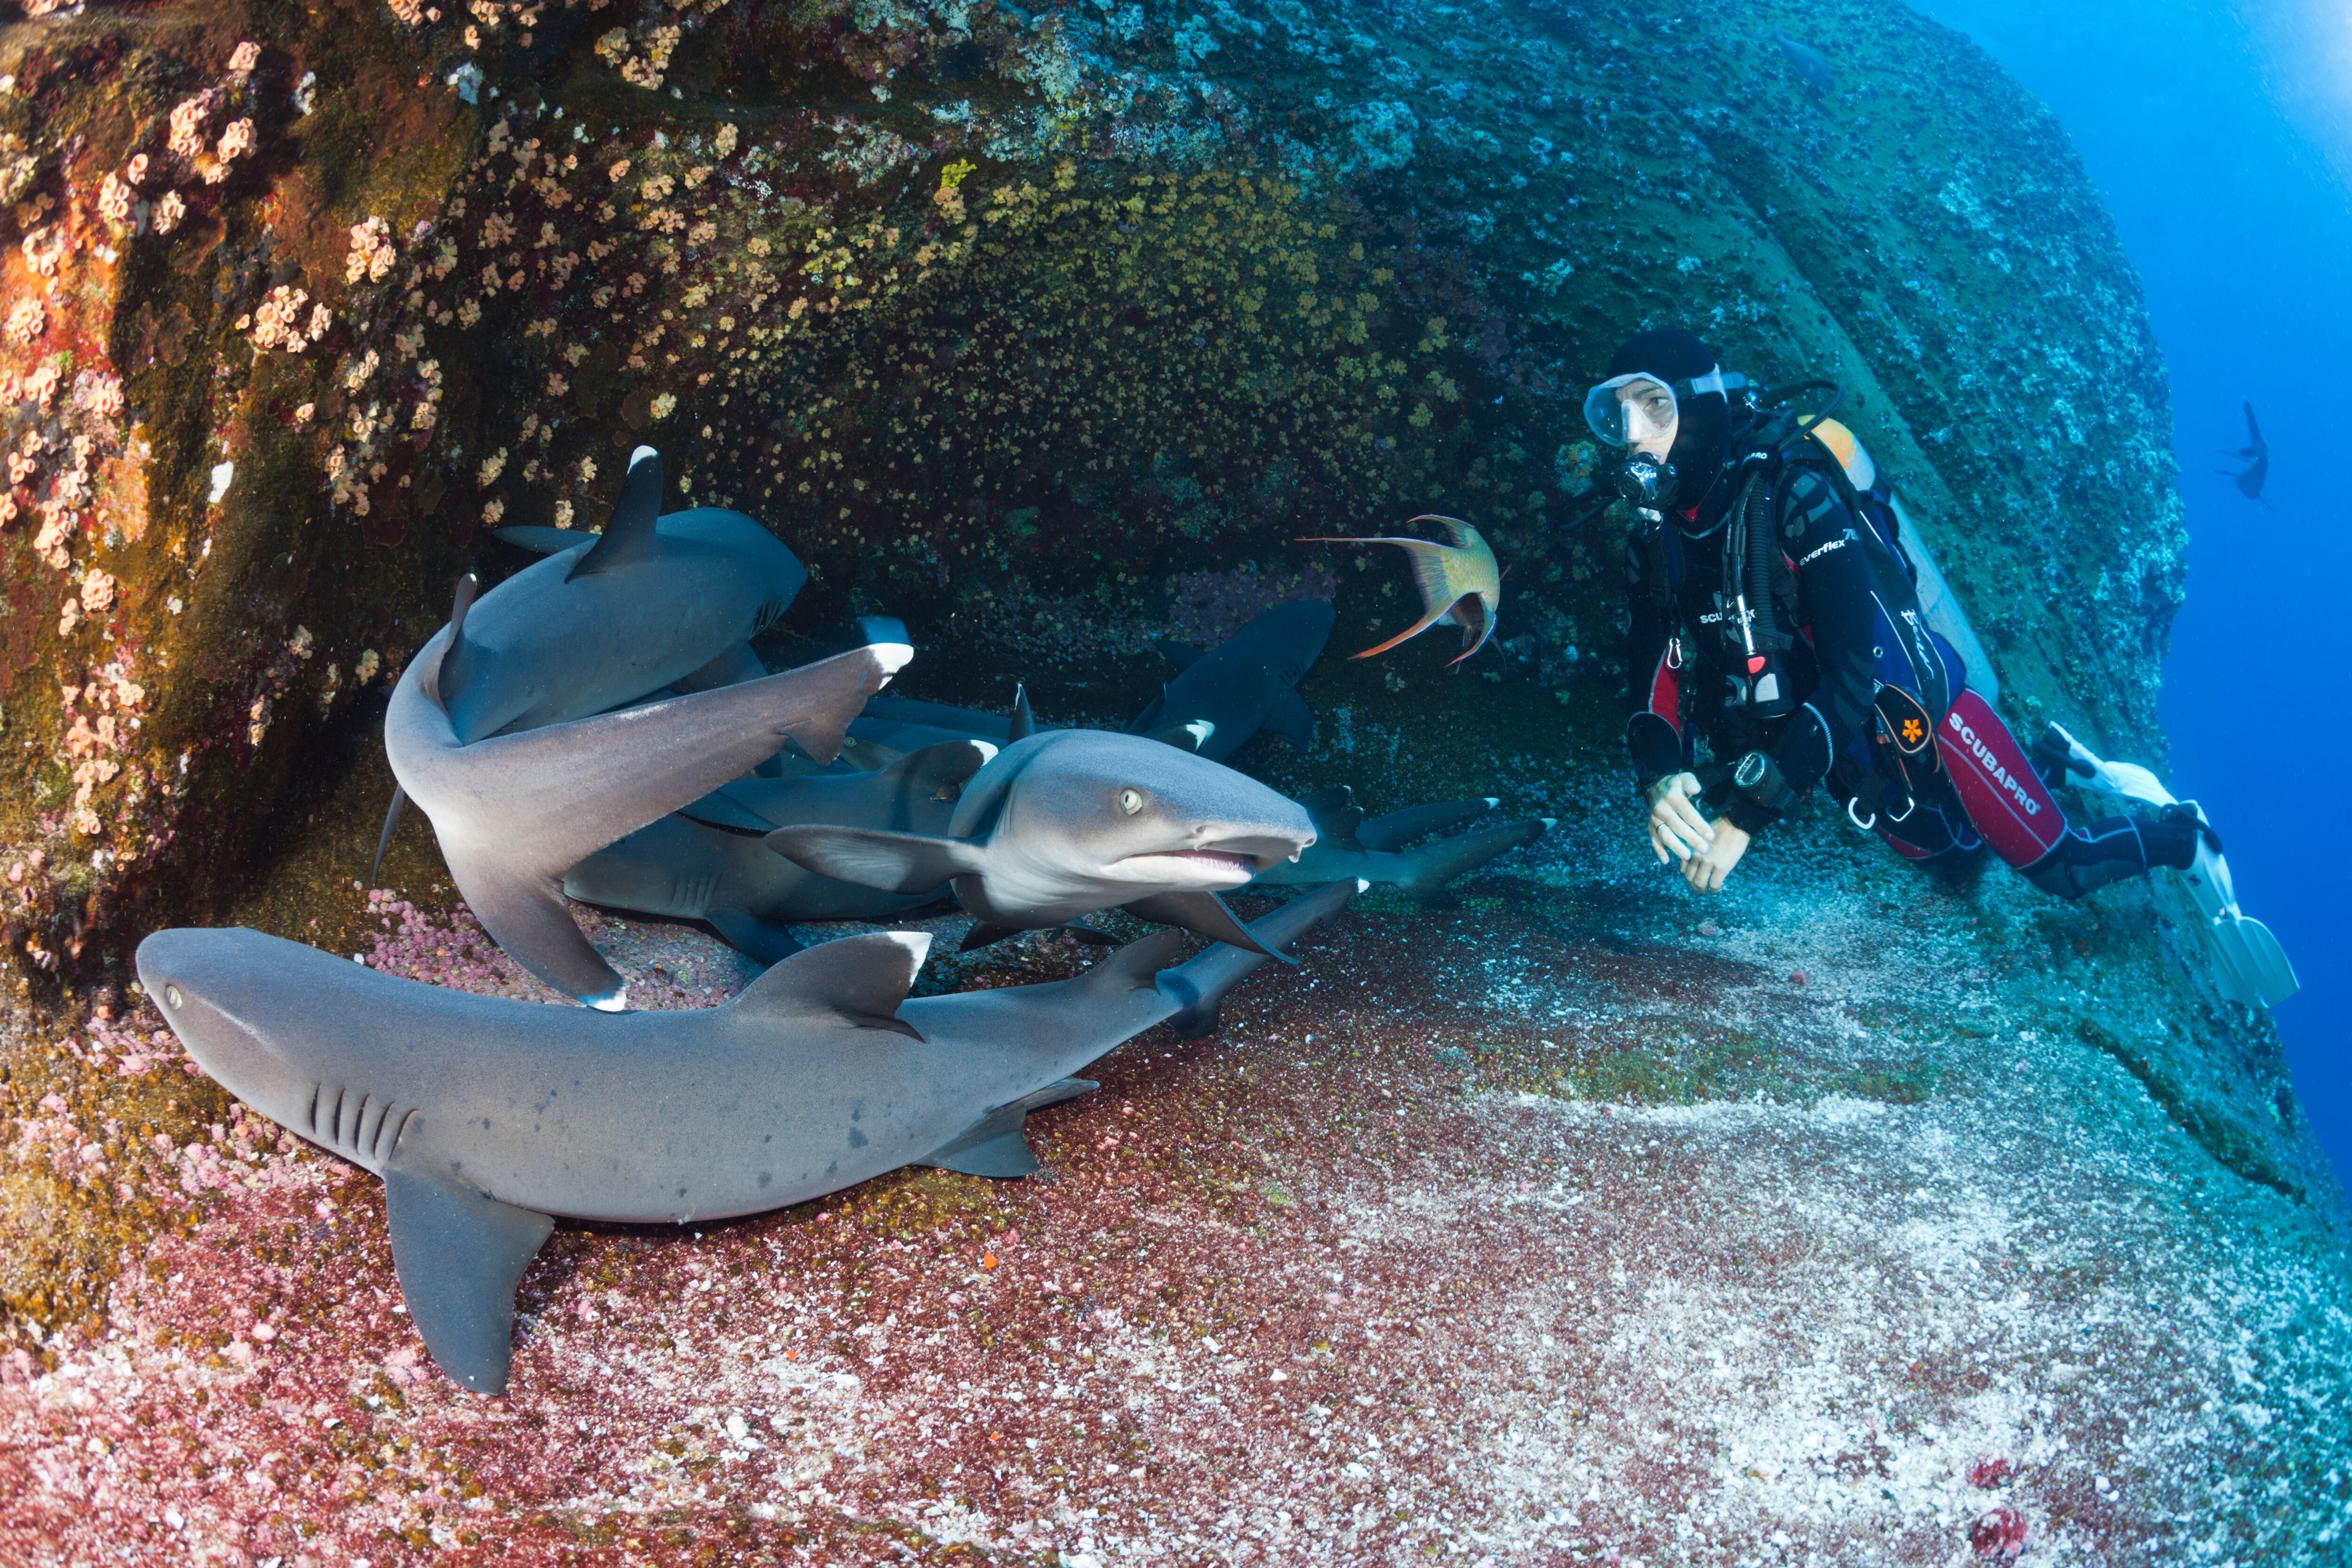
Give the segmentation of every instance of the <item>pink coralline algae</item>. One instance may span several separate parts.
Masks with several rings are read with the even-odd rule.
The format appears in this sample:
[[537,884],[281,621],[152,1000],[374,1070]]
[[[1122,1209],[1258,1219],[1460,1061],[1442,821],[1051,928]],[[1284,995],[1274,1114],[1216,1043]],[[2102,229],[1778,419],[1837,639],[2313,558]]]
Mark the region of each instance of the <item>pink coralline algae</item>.
[[1971,1463],[1968,1472],[1969,1485],[1981,1489],[1994,1489],[2011,1480],[2016,1473],[2016,1468],[2009,1458],[1997,1456],[1980,1456]]
[[2007,1507],[2000,1507],[1986,1512],[1976,1521],[1969,1531],[1969,1542],[1979,1557],[1999,1561],[2014,1560],[2025,1551],[2028,1541],[2028,1522],[2016,1510]]

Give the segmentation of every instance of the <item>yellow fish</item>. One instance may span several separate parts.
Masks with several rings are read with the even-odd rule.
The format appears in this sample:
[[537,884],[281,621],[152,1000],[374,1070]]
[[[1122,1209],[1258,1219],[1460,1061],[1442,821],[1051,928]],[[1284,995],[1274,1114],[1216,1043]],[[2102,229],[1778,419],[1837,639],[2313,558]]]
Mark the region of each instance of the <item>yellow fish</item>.
[[1490,547],[1474,527],[1457,519],[1426,514],[1410,520],[1408,525],[1425,521],[1442,524],[1454,539],[1451,546],[1410,537],[1313,538],[1297,542],[1394,545],[1407,551],[1426,612],[1422,619],[1397,636],[1351,657],[1364,658],[1382,653],[1442,621],[1450,621],[1464,626],[1464,650],[1449,666],[1461,663],[1477,651],[1493,634],[1500,596],[1500,573]]

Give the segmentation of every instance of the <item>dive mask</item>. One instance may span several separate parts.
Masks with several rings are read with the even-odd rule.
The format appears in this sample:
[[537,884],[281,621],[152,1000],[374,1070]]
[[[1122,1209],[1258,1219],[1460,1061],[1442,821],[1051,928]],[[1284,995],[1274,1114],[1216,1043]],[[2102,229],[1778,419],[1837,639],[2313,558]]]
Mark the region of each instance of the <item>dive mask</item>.
[[[1653,437],[1663,437],[1675,428],[1678,416],[1677,383],[1646,373],[1633,373],[1607,379],[1588,391],[1583,412],[1589,426],[1600,439],[1612,446],[1634,446]],[[1717,366],[1705,375],[1680,382],[1679,395],[1724,395],[1749,384],[1740,373],[1725,373]],[[1620,389],[1633,389],[1621,398]]]

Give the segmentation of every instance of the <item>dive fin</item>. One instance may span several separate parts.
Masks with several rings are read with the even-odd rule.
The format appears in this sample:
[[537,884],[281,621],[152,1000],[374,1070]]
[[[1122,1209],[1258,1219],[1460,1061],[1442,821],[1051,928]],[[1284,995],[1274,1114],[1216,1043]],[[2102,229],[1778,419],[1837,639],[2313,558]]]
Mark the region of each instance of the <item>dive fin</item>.
[[1438,803],[1406,808],[1362,822],[1355,836],[1366,850],[1390,852],[1417,838],[1455,827],[1495,809],[1500,803],[1495,796],[1473,800]]
[[961,875],[980,873],[985,861],[981,847],[962,839],[833,825],[802,824],[777,829],[764,838],[769,848],[807,869],[840,880],[905,895],[930,891]]
[[1262,965],[1276,944],[1286,945],[1340,909],[1369,884],[1356,878],[1332,883],[1262,916],[1248,928],[1254,943],[1248,950],[1223,943],[1207,949],[1181,965],[1159,972],[1154,983],[1173,1009],[1168,1022],[1181,1038],[1198,1038],[1214,1030],[1221,998],[1238,982]]
[[458,1181],[396,1162],[383,1171],[389,1237],[399,1286],[409,1315],[436,1364],[456,1382],[479,1394],[504,1394],[510,1363],[514,1295],[521,1275],[553,1229],[550,1215],[501,1203]]
[[1016,683],[1016,691],[1007,731],[1007,744],[1025,739],[1034,732],[1034,720],[1025,691],[1025,684]]
[[1260,727],[1276,735],[1302,750],[1311,746],[1317,724],[1313,711],[1295,690],[1285,689],[1276,698]]
[[649,561],[658,554],[657,520],[664,495],[664,468],[658,452],[647,446],[634,449],[621,490],[599,541],[573,563],[566,581]]
[[406,798],[404,789],[397,782],[382,827],[369,875],[369,887],[376,886],[382,862],[397,826]]
[[1203,657],[1203,650],[1177,639],[1154,639],[1150,646],[1164,658],[1176,667],[1180,673],[1189,668]]
[[1152,895],[1120,906],[1130,913],[1145,919],[1187,930],[1208,938],[1278,959],[1286,964],[1298,962],[1262,943],[1216,893],[1172,891]]
[[1537,817],[1428,843],[1398,857],[1394,886],[1423,907],[1441,909],[1457,908],[1459,901],[1445,884],[1511,849],[1537,841],[1551,826],[1552,820]]
[[987,1112],[978,1122],[940,1149],[912,1163],[996,1179],[1018,1179],[1034,1173],[1041,1168],[1025,1139],[1024,1125],[1026,1115],[1096,1090],[1098,1083],[1076,1078],[1060,1079],[1029,1095]]
[[731,946],[760,963],[773,966],[806,948],[788,929],[732,906],[717,906],[706,910],[703,917]]
[[803,1017],[827,1014],[856,1027],[888,1031],[921,1041],[923,1036],[897,1016],[928,953],[931,939],[927,932],[899,931],[863,934],[824,942],[784,956],[724,1006],[753,1014]]

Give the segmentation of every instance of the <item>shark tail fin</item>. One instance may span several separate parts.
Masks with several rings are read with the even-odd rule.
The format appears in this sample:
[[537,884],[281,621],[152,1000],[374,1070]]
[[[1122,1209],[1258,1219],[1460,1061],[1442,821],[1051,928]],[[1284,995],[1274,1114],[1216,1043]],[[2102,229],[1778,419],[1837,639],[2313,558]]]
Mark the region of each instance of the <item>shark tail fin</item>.
[[1445,884],[1511,849],[1537,841],[1552,825],[1552,820],[1536,817],[1424,844],[1400,856],[1395,884],[1403,894],[1427,908],[1452,908],[1459,902]]
[[1019,1179],[1034,1173],[1041,1168],[1025,1138],[1024,1123],[1028,1114],[1097,1090],[1097,1082],[1074,1078],[1061,1079],[1008,1104],[995,1108],[944,1146],[913,1163],[991,1178]]
[[664,494],[664,474],[661,458],[654,448],[640,446],[632,452],[621,491],[599,541],[574,563],[566,580],[606,572],[652,559],[658,552],[657,521]]
[[801,1018],[829,1015],[856,1028],[883,1030],[921,1040],[916,1029],[897,1016],[929,952],[931,939],[927,932],[899,931],[862,934],[821,943],[782,958],[725,1006],[756,1016],[770,1016]]
[[[1221,942],[1177,967],[1160,972],[1155,980],[1159,989],[1176,1007],[1168,1022],[1181,1038],[1197,1038],[1214,1030],[1221,999],[1234,984],[1268,961],[1265,951],[1251,951]],[[1336,912],[1369,884],[1356,879],[1332,883],[1275,910],[1251,924],[1249,932],[1263,950],[1271,950],[1288,943]]]
[[510,1364],[514,1295],[521,1275],[552,1230],[552,1218],[542,1213],[514,1207],[440,1173],[413,1169],[395,1159],[384,1171],[387,1224],[398,1283],[411,1320],[439,1368],[455,1381],[478,1394],[504,1394]]
[[406,799],[404,789],[396,783],[380,834],[369,874],[369,887],[375,887],[383,860],[399,823]]

